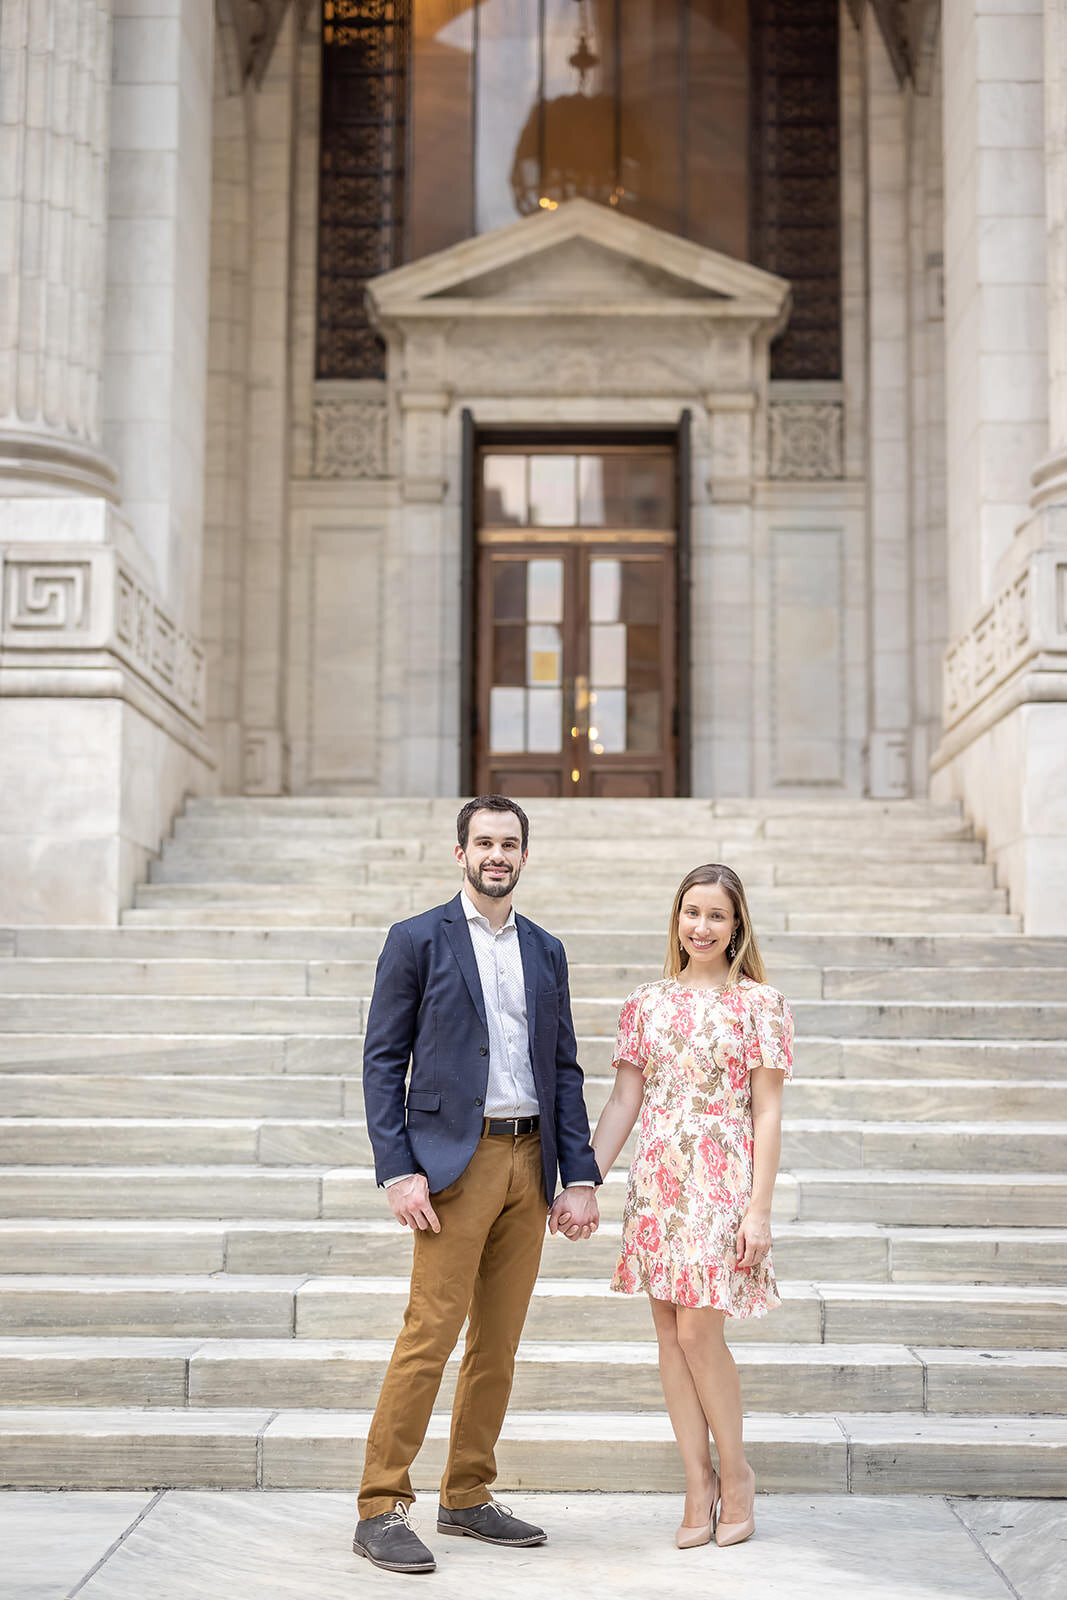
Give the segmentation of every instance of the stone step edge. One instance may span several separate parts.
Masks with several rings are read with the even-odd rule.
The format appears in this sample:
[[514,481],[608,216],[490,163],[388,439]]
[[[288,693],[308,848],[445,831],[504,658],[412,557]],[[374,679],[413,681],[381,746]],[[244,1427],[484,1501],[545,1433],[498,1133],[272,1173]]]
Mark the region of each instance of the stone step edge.
[[[40,1116],[29,1114],[0,1116],[0,1130],[32,1127],[55,1129],[128,1129],[132,1127],[183,1130],[210,1129],[229,1130],[271,1127],[328,1128],[363,1130],[367,1125],[361,1117],[244,1116],[161,1116],[133,1115],[128,1117]],[[981,1136],[1010,1132],[1013,1137],[1056,1137],[1067,1140],[1067,1121],[1043,1121],[1007,1119],[965,1121],[958,1118],[889,1121],[826,1117],[784,1117],[781,1122],[784,1133],[861,1133],[905,1135],[957,1133]]]
[[[395,1341],[382,1338],[232,1338],[207,1336],[127,1335],[48,1335],[39,1331],[32,1334],[0,1334],[0,1360],[16,1356],[56,1359],[165,1358],[184,1360],[223,1355],[228,1359],[292,1359],[302,1361],[340,1355],[373,1363],[390,1357]],[[916,1342],[845,1342],[828,1344],[801,1342],[739,1344],[732,1349],[736,1362],[749,1366],[810,1362],[829,1367],[857,1362],[922,1366],[934,1363],[989,1371],[995,1368],[1061,1368],[1067,1371],[1067,1350],[946,1346]],[[638,1364],[657,1360],[655,1339],[610,1341],[525,1339],[519,1345],[517,1360],[530,1362],[571,1361],[600,1366]],[[464,1353],[458,1345],[448,1363],[458,1366]],[[1050,1410],[1039,1415],[1059,1415],[1063,1412]]]
[[[23,1232],[53,1233],[58,1231],[102,1237],[144,1234],[160,1237],[189,1234],[212,1236],[243,1232],[307,1233],[351,1237],[401,1239],[397,1224],[387,1215],[380,1218],[331,1218],[250,1217],[237,1215],[217,1218],[191,1217],[142,1218],[86,1217],[0,1217],[0,1235]],[[1067,1243],[1067,1226],[1056,1224],[1043,1227],[1032,1224],[975,1226],[891,1223],[871,1221],[833,1222],[817,1219],[775,1219],[775,1240],[815,1238],[828,1242],[864,1239],[916,1242],[973,1243],[977,1242],[1032,1243]],[[621,1222],[617,1219],[601,1219],[598,1232],[602,1236],[621,1237]]]
[[[45,1410],[0,1411],[0,1482],[20,1487],[355,1487],[370,1412],[279,1411],[262,1408],[223,1411]],[[801,1415],[753,1414],[746,1418],[746,1438],[762,1487],[780,1492],[946,1492],[996,1495],[1059,1496],[1067,1454],[1067,1419],[1040,1417],[810,1413]],[[603,1413],[510,1413],[500,1439],[500,1488],[602,1488],[603,1473],[625,1461],[637,1487],[647,1487],[649,1472],[659,1488],[680,1488],[680,1462],[666,1416]],[[451,1419],[435,1413],[427,1432],[427,1449],[415,1469],[416,1488],[434,1488]]]
[[[258,1164],[177,1163],[164,1165],[106,1164],[91,1167],[53,1163],[12,1163],[0,1165],[0,1187],[7,1176],[61,1177],[95,1181],[107,1177],[150,1179],[164,1177],[169,1181],[183,1177],[252,1179],[284,1182],[341,1176],[377,1187],[374,1169],[364,1165],[265,1166]],[[957,1187],[969,1184],[983,1184],[998,1187],[1033,1187],[1067,1183],[1067,1171],[1043,1173],[887,1168],[786,1168],[780,1169],[779,1179],[824,1183],[905,1183],[909,1185],[946,1184]],[[627,1180],[625,1171],[615,1167],[605,1180],[608,1185],[622,1184]]]
[[[408,1295],[410,1275],[329,1276],[311,1272],[282,1274],[105,1274],[0,1274],[0,1293],[22,1290],[37,1293],[99,1294],[176,1293],[220,1294],[263,1293],[295,1294],[312,1289],[323,1295]],[[925,1282],[894,1283],[806,1279],[778,1281],[784,1299],[930,1300],[994,1304],[1014,1301],[1036,1305],[1046,1303],[1067,1306],[1067,1285],[1016,1285]],[[535,1299],[582,1299],[608,1302],[618,1299],[604,1278],[585,1278],[538,1279],[533,1292]]]

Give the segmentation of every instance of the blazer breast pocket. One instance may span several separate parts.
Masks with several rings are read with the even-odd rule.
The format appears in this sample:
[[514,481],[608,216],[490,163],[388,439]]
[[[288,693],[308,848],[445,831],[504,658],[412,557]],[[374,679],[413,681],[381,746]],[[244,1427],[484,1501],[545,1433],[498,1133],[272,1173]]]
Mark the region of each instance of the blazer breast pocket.
[[428,1113],[434,1113],[440,1111],[441,1101],[441,1093],[431,1092],[411,1091],[407,1097],[407,1110]]

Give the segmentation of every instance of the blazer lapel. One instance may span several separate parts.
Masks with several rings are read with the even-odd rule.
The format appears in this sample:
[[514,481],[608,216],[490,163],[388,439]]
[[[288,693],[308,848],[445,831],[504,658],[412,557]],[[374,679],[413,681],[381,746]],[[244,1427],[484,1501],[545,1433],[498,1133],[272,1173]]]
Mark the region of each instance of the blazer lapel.
[[527,919],[516,914],[516,923],[523,970],[531,1064],[534,1060],[534,1043],[538,961],[536,945]]
[[480,978],[470,934],[458,894],[446,909],[445,932],[483,1027],[488,1027]]

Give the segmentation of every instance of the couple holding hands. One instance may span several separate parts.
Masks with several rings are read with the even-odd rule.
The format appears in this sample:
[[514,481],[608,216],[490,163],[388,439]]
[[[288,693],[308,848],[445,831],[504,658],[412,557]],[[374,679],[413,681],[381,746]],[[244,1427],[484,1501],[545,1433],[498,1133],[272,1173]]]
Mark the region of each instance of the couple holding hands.
[[783,1083],[791,1072],[793,1027],[785,999],[766,984],[741,881],[727,866],[700,866],[683,878],[672,905],[664,979],[639,986],[623,1005],[614,1055],[615,1083],[591,1141],[571,1013],[565,952],[560,941],[512,909],[512,896],[527,857],[529,822],[516,802],[493,794],[470,801],[459,811],[455,855],[464,877],[453,901],[392,926],[380,955],[366,1033],[362,1080],[377,1176],[397,1220],[415,1231],[409,1302],[368,1434],[354,1550],[382,1568],[405,1573],[433,1571],[435,1558],[412,1527],[410,1466],[421,1447],[447,1362],[467,1319],[436,1531],[516,1548],[542,1544],[547,1534],[493,1501],[494,1451],[511,1391],[515,1357],[539,1265],[546,1226],[576,1242],[590,1237],[599,1224],[596,1192],[640,1117],[638,1147],[628,1177],[614,1291],[649,1295],[667,1409],[685,1468],[686,1496],[678,1548],[741,1543],[753,1533],[755,1477],[743,1453],[740,1378],[724,1337],[725,1318],[759,1316],[779,1303],[771,1260],[770,1208],[779,1157]]

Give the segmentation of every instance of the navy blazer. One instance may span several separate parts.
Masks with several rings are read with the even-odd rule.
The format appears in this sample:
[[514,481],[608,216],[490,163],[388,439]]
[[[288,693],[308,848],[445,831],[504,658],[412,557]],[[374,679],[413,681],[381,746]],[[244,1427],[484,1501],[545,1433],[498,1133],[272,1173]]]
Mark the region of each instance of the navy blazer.
[[[451,902],[391,926],[380,956],[365,1033],[362,1085],[378,1183],[407,1173],[425,1173],[431,1194],[448,1186],[465,1170],[482,1135],[489,1063],[489,1037],[479,972],[466,918],[458,894]],[[546,1197],[555,1195],[557,1166],[565,1186],[577,1180],[601,1181],[591,1147],[571,1013],[566,957],[562,943],[525,917],[516,915],[525,989],[531,1060],[540,1110],[540,1132]]]

